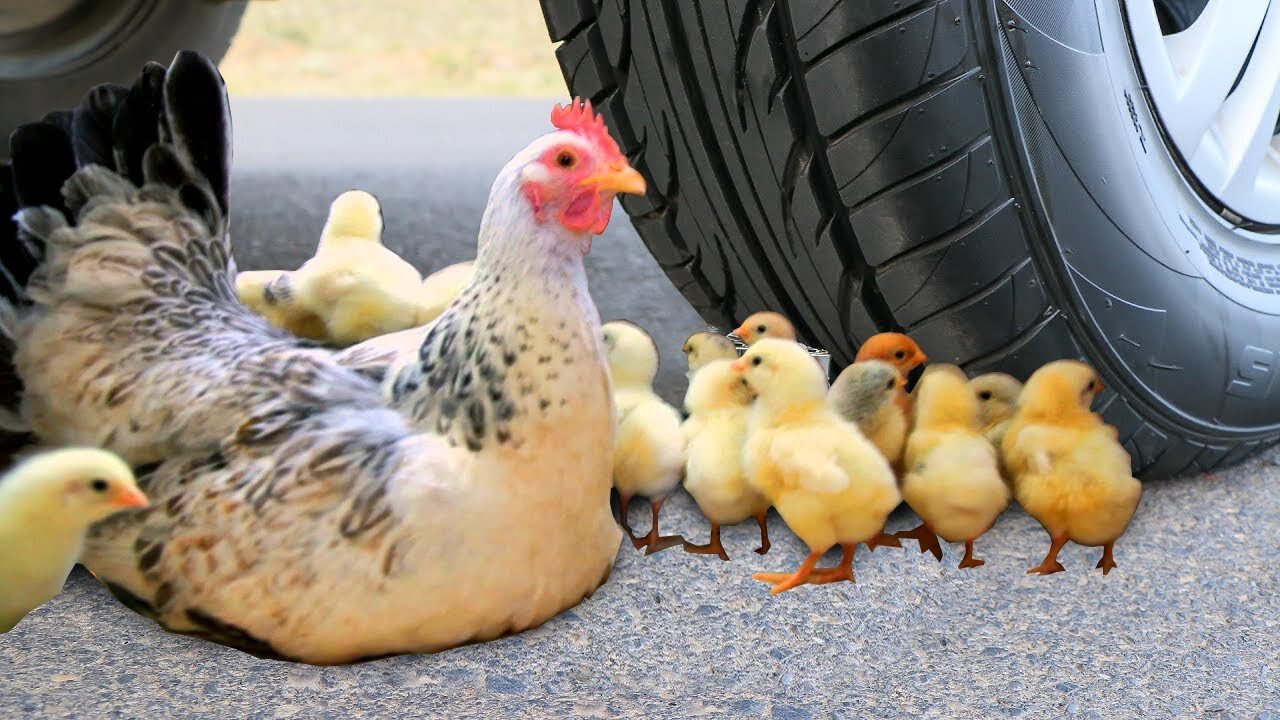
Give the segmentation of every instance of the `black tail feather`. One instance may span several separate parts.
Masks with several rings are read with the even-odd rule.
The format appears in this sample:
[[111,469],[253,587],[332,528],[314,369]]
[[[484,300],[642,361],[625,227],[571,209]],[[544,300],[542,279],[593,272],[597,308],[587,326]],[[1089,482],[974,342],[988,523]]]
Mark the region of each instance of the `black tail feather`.
[[159,141],[160,135],[159,127],[163,104],[165,69],[160,63],[148,62],[129,91],[114,120],[112,131],[117,169],[136,185],[141,185],[144,179],[144,155],[147,149]]
[[87,93],[74,111],[73,118],[72,140],[77,166],[82,167],[92,164],[100,165],[113,170],[117,170],[113,142],[113,126],[116,114],[130,89],[110,83],[96,86]]
[[206,179],[222,213],[227,214],[229,206],[229,188],[232,154],[232,130],[229,103],[224,82],[213,61],[197,52],[184,50],[177,54],[167,73],[164,89],[165,113],[173,143],[184,160]]
[[61,127],[50,122],[42,121],[21,126],[10,136],[10,154],[16,194],[19,207],[48,206],[66,212],[61,190],[63,184],[75,171],[77,167],[71,139]]

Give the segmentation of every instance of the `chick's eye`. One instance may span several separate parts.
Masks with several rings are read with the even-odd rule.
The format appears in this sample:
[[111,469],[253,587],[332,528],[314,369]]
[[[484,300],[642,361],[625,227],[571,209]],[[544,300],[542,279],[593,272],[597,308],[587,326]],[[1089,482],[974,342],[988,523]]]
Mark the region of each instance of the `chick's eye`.
[[556,157],[556,163],[563,168],[571,168],[577,164],[577,156],[573,153],[567,150],[561,150]]
[[896,382],[895,384],[894,380],[891,379],[886,383],[885,388],[886,390],[890,390],[894,389]]
[[106,492],[109,487],[109,483],[104,479],[100,478],[96,478],[91,481],[90,486],[93,491],[100,493]]
[[752,364],[753,366],[757,366],[761,365],[763,361],[761,357],[757,356],[752,359]]
[[979,399],[985,401],[992,399],[992,393],[989,391],[983,391],[978,394]]
[[894,357],[899,360],[905,359],[906,355],[904,350],[899,349],[894,353]]
[[767,330],[767,326],[762,324],[758,326],[757,326],[756,330],[760,333],[765,333]]
[[1086,392],[1091,392],[1095,391],[1096,387],[1096,381],[1092,380],[1086,386]]

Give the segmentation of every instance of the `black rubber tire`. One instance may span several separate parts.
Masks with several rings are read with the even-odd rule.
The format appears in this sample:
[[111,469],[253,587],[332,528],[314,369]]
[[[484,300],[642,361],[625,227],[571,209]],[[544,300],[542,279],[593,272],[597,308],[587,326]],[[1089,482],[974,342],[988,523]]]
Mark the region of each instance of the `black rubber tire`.
[[[8,134],[19,125],[39,118],[51,109],[75,107],[89,87],[106,82],[126,84],[132,81],[146,62],[153,60],[167,65],[178,51],[184,49],[196,50],[217,61],[223,57],[239,27],[240,20],[247,6],[247,0],[151,0],[142,6],[113,44],[98,49],[87,58],[85,63],[48,76],[11,80],[0,79],[0,136],[6,139],[0,143],[0,159],[8,159]],[[116,0],[97,0],[106,4]]]
[[1165,146],[1134,66],[1120,9],[1050,0],[541,0],[569,90],[592,100],[651,187],[647,196],[622,201],[644,241],[677,287],[709,321],[727,328],[755,309],[777,309],[795,320],[805,341],[831,350],[835,368],[848,362],[862,338],[884,329],[908,331],[935,361],[957,362],[971,372],[999,369],[1023,378],[1049,359],[1078,356],[1099,368],[1108,387],[1098,404],[1119,432],[1142,478],[1205,471],[1236,462],[1280,437],[1280,385],[1274,374],[1280,343],[1280,248],[1227,225],[1197,194]]

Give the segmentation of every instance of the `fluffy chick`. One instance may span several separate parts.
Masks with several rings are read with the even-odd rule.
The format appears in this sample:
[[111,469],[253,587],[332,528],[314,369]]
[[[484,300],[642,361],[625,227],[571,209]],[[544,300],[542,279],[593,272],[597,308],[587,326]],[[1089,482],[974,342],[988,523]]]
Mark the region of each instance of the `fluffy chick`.
[[1068,539],[1084,546],[1101,546],[1104,552],[1097,566],[1106,574],[1116,566],[1113,556],[1113,544],[1125,531],[1136,510],[1143,490],[1140,482],[1132,477],[1131,458],[1118,442],[1116,431],[1090,409],[1093,399],[1104,387],[1096,372],[1086,364],[1073,360],[1059,360],[1041,367],[1029,378],[1018,400],[1018,408],[1002,441],[1002,451],[1014,485],[1014,494],[1020,505],[1044,527],[1051,539],[1051,546],[1041,565],[1029,569],[1027,573],[1051,574],[1065,569],[1055,558]]
[[735,360],[738,356],[737,348],[731,339],[717,333],[704,331],[694,333],[687,338],[681,348],[686,357],[688,365],[686,377],[691,381],[699,369],[717,360]]
[[380,206],[373,195],[354,190],[342,194],[334,200],[315,256],[292,274],[291,283],[299,304],[322,318],[325,324],[327,339],[334,344],[345,346],[418,325],[420,299],[422,295],[422,277],[415,268],[381,243],[382,222]]
[[[616,320],[603,324],[603,338],[612,379],[618,426],[614,457],[613,481],[620,498],[620,524],[630,534],[635,549],[645,547],[648,555],[684,542],[681,536],[660,536],[659,515],[662,504],[680,482],[685,465],[685,440],[681,430],[681,414],[653,392],[652,384],[658,370],[659,358],[657,346],[651,336],[637,325],[626,320]],[[631,498],[637,495],[649,498],[652,514],[651,529],[645,537],[637,538],[629,525],[627,513]]]
[[445,309],[472,280],[475,274],[475,261],[468,261],[447,266],[435,272],[423,279],[422,284],[416,325],[424,325],[436,319]]
[[733,333],[749,346],[764,338],[773,338],[793,341],[797,341],[797,333],[792,323],[784,316],[779,313],[770,311],[761,311],[748,316]]
[[1007,373],[993,372],[975,377],[968,382],[979,402],[979,419],[984,435],[998,449],[1016,409],[1016,404],[1023,387],[1021,382]]
[[898,538],[917,538],[922,552],[929,551],[941,562],[942,555],[937,536],[949,542],[965,542],[965,554],[959,565],[960,569],[979,566],[985,563],[974,556],[974,541],[991,528],[997,518],[1008,506],[1010,494],[998,470],[996,450],[981,433],[979,403],[963,371],[953,365],[931,365],[924,373],[915,394],[915,423],[905,449],[902,494],[907,503],[921,518],[921,524],[913,530],[896,533]]
[[892,364],[878,360],[867,360],[852,364],[845,368],[832,384],[827,396],[829,405],[845,420],[854,424],[880,451],[891,464],[896,466],[901,459],[908,432],[910,404],[904,388],[906,380]]
[[118,456],[96,449],[69,448],[35,455],[15,467],[0,480],[0,560],[0,633],[8,632],[29,612],[57,595],[81,552],[87,530],[94,523],[122,510],[147,506],[148,502],[137,486],[130,468]]
[[[857,544],[901,547],[897,539],[882,532],[889,514],[901,501],[893,471],[881,453],[854,426],[840,418],[826,403],[827,383],[822,370],[798,343],[764,338],[731,365],[744,378],[756,397],[749,419],[744,459],[748,482],[770,500],[789,527],[809,546],[810,554],[794,573],[757,573],[753,578],[773,584],[772,595],[807,583],[823,583],[854,579],[852,564]],[[843,546],[841,565],[826,570],[813,567],[825,552],[837,542]]]
[[292,287],[292,273],[284,270],[240,271],[236,277],[236,292],[241,303],[273,324],[299,337],[321,341],[327,338],[325,323],[319,315],[299,305]]
[[746,481],[742,458],[746,435],[746,426],[752,395],[740,375],[731,368],[732,360],[716,359],[699,369],[690,384],[683,404],[690,416],[681,427],[689,446],[684,486],[711,524],[710,542],[704,545],[684,544],[685,551],[696,554],[714,554],[727,561],[729,557],[721,543],[720,526],[737,524],[752,516],[760,527],[761,545],[755,551],[763,555],[769,550],[766,516],[770,504],[768,499]]
[[917,367],[929,359],[915,341],[905,334],[893,332],[878,333],[867,339],[860,347],[855,357],[855,362],[870,360],[880,360],[892,364],[905,379]]

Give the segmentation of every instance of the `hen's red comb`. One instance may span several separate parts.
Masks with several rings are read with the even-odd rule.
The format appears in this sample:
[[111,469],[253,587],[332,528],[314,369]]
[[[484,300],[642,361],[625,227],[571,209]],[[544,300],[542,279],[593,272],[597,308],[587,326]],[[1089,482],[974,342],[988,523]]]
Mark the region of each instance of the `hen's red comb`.
[[574,132],[591,141],[607,152],[621,156],[621,152],[613,138],[609,134],[602,117],[594,113],[590,101],[575,97],[568,106],[556,104],[551,114],[551,122],[557,129]]

